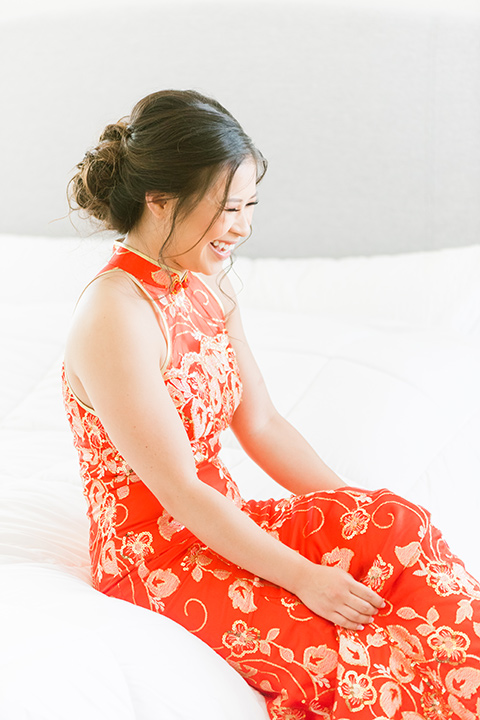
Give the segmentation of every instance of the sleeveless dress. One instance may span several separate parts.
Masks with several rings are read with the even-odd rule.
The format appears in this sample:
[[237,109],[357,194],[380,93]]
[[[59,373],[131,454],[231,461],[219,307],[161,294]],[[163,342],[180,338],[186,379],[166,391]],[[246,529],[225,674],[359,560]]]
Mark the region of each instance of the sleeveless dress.
[[264,695],[271,720],[351,719],[440,720],[451,718],[474,720],[480,717],[480,586],[450,550],[425,510],[384,489],[372,492],[350,487],[276,500],[245,501],[219,456],[221,432],[228,426],[241,399],[241,383],[234,353],[227,334],[221,304],[209,288],[192,272],[185,278],[173,276],[149,258],[118,243],[103,273],[126,271],[151,301],[168,342],[168,358],[161,372],[191,444],[199,479],[223,493],[262,528],[316,563],[343,568],[385,598],[386,605],[363,631],[348,631],[313,614],[295,595],[254,575],[216,554],[171,516],[114,447],[97,415],[75,397],[63,372],[64,401],[79,458],[90,523],[90,548],[93,586],[100,591],[166,615],[203,640]]

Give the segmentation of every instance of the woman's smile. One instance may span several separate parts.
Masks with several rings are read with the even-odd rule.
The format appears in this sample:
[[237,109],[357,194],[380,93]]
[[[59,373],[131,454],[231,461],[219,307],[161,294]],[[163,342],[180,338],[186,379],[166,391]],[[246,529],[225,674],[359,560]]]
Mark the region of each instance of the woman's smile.
[[229,242],[221,240],[215,240],[209,243],[209,244],[213,252],[222,260],[228,259],[228,258],[238,242]]
[[247,159],[239,166],[234,175],[229,190],[229,197],[215,221],[211,224],[224,195],[225,187],[225,177],[221,178],[216,185],[198,204],[188,217],[176,224],[174,235],[166,248],[165,259],[170,266],[180,270],[189,270],[207,275],[213,274],[219,271],[219,263],[228,259],[239,242],[249,236],[256,198],[256,165],[252,159]]
[[[190,212],[187,216],[176,222],[173,233],[162,252],[163,262],[174,270],[182,272],[188,270],[210,276],[219,272],[222,263],[228,259],[239,242],[250,235],[254,208],[258,201],[256,197],[257,167],[253,158],[248,158],[241,163],[233,175],[229,189],[229,197],[224,201],[226,174],[222,175],[215,184]],[[147,207],[139,226],[128,235],[127,244],[139,250],[150,257],[157,258],[169,233],[173,213],[175,208],[176,199],[166,199],[158,204],[154,199],[147,203]]]

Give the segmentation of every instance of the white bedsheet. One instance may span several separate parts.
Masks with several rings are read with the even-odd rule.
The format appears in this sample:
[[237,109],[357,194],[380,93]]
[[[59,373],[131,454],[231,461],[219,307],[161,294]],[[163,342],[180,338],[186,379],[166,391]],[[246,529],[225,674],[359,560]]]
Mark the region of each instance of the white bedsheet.
[[[98,594],[89,583],[86,515],[76,460],[62,406],[59,377],[63,345],[76,295],[109,254],[110,245],[99,242],[3,236],[0,294],[2,333],[0,413],[1,453],[0,484],[0,634],[0,717],[10,720],[84,718],[154,720],[235,720],[267,718],[263,702],[226,663],[205,645],[162,616]],[[248,335],[276,404],[313,444],[328,464],[349,483],[370,488],[386,486],[427,507],[454,551],[464,558],[470,571],[480,577],[477,516],[480,505],[480,282],[480,246],[388,257],[294,260],[238,260],[236,268],[244,286],[238,297]],[[262,497],[286,494],[246,458],[232,435],[226,432],[223,456],[245,496]]]

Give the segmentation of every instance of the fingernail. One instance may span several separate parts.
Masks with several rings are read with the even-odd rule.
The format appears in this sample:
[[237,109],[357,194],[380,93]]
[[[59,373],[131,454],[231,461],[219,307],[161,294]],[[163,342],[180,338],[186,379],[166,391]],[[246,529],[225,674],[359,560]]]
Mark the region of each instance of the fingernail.
[[358,625],[357,628],[358,631],[362,631],[366,628],[362,625]]

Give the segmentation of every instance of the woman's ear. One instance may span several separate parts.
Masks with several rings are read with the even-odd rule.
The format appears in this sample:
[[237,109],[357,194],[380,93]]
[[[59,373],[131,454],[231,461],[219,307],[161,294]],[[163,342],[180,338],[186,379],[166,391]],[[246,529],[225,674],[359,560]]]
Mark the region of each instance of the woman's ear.
[[171,198],[164,194],[159,193],[147,192],[145,195],[145,202],[146,206],[151,213],[156,217],[160,219],[163,219],[167,210],[170,210]]

